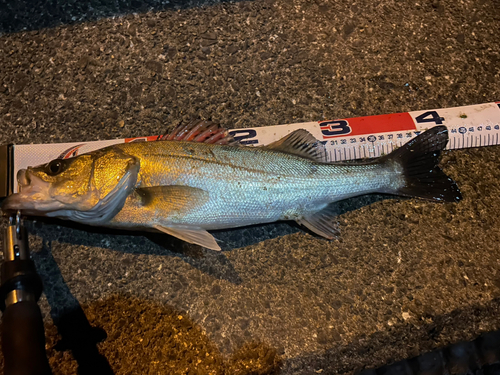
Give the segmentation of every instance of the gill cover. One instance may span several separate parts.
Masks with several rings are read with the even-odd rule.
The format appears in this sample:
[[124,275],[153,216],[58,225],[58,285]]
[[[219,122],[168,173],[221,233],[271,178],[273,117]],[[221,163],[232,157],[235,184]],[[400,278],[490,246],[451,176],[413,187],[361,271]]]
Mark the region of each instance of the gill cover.
[[138,159],[125,153],[118,149],[112,147],[97,151],[93,155],[93,166],[90,181],[90,189],[91,195],[90,200],[92,207],[87,209],[81,209],[67,213],[59,212],[56,216],[61,217],[64,215],[72,220],[93,225],[104,224],[110,220],[123,206],[128,195],[132,192],[136,185],[140,164]]

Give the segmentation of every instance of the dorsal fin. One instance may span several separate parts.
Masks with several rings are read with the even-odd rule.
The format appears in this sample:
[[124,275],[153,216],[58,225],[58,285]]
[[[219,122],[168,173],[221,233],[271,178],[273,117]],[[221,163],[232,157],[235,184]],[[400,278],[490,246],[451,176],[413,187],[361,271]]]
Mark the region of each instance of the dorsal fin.
[[326,162],[327,158],[325,146],[305,129],[297,129],[281,139],[263,147],[270,149],[296,155],[320,162]]
[[222,128],[217,124],[208,120],[194,120],[186,124],[180,124],[171,132],[158,137],[158,141],[170,140],[177,141],[187,141],[203,143],[218,144],[231,144],[235,143],[233,136],[229,135],[226,128]]

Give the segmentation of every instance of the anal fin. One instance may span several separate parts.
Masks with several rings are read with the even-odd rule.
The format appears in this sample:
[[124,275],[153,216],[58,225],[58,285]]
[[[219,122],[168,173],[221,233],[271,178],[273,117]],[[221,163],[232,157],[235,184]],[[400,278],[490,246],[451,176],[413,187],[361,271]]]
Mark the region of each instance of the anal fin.
[[326,207],[318,212],[312,213],[310,215],[306,215],[302,218],[297,220],[298,223],[306,227],[313,232],[319,235],[328,239],[333,239],[339,235],[338,223],[335,218],[337,214],[334,208],[334,204],[331,204]]
[[166,233],[170,235],[178,238],[189,243],[193,243],[212,250],[220,251],[221,249],[212,235],[204,229],[195,227],[181,226],[180,225],[170,226],[154,225],[153,227],[159,231]]

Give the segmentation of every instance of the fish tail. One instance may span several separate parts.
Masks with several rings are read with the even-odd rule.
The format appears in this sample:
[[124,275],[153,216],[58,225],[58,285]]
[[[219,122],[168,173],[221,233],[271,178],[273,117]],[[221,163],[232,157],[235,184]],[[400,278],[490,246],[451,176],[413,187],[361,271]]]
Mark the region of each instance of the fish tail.
[[448,141],[448,129],[444,126],[436,126],[421,134],[383,158],[386,159],[385,162],[396,162],[402,167],[404,178],[404,184],[395,193],[399,195],[417,197],[435,201],[448,202],[458,202],[462,197],[461,193],[455,182],[444,173],[438,165],[440,153],[445,147]]

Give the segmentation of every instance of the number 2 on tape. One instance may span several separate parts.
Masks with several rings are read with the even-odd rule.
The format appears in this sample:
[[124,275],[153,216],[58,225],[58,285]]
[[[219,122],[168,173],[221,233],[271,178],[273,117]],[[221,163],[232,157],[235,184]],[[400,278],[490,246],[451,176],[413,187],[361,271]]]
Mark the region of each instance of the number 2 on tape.
[[235,141],[239,142],[241,144],[246,144],[246,145],[259,143],[257,139],[250,139],[257,136],[257,134],[256,130],[252,129],[242,129],[240,130],[235,130],[229,131],[229,134],[233,136]]

